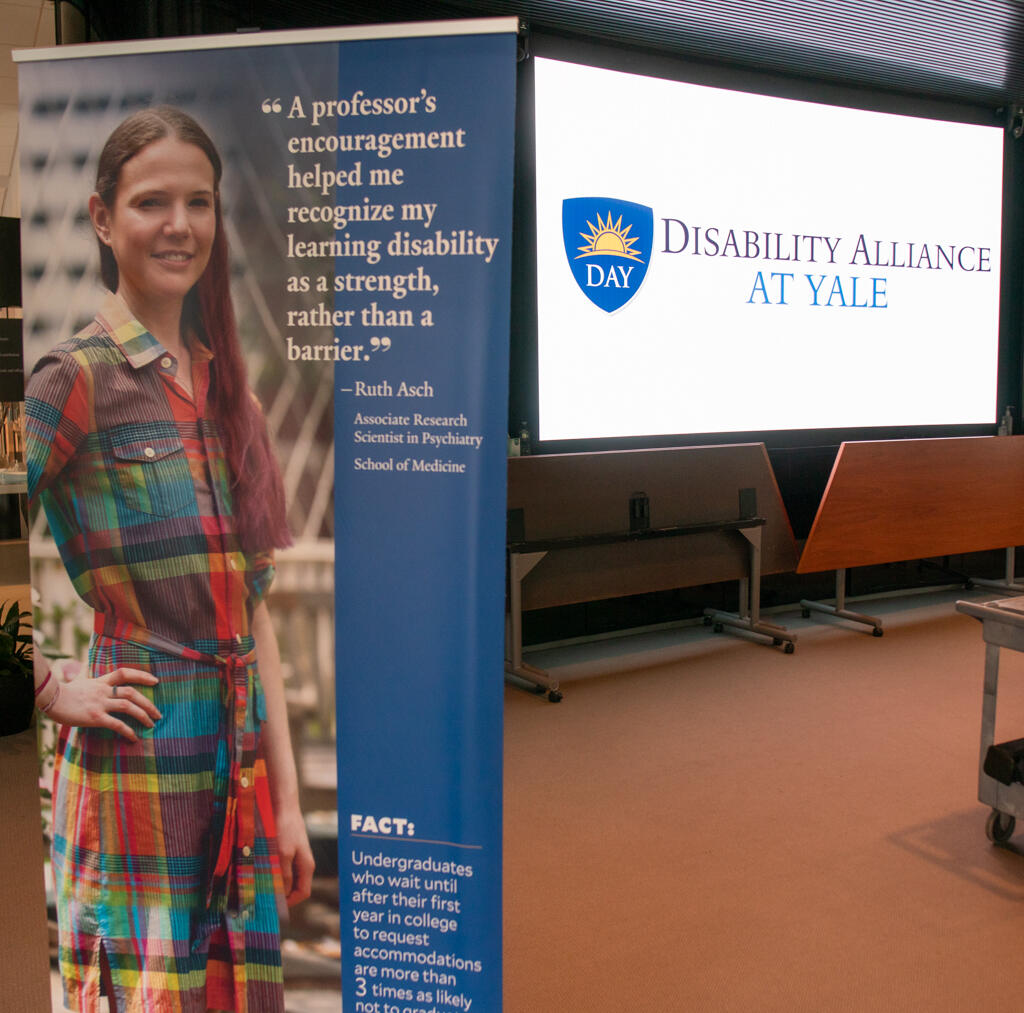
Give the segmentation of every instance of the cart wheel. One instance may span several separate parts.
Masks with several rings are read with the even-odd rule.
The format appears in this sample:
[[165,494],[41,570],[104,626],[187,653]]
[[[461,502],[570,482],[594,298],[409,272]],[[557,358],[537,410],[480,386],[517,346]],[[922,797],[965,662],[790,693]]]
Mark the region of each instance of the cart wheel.
[[802,608],[801,610],[801,614],[804,619],[810,618],[811,613],[810,609]]
[[724,628],[723,623],[715,623],[713,626],[713,631],[716,633],[722,633]]
[[784,653],[789,654],[793,654],[795,650],[795,644],[791,641],[785,643],[784,649]]
[[1014,817],[993,809],[986,822],[986,834],[992,843],[1004,843],[1008,841],[1014,832],[1016,822]]
[[872,632],[872,636],[877,637],[882,637],[884,632],[881,628],[875,627]]
[[555,703],[559,702],[563,699],[563,695],[560,691],[556,690],[550,690],[548,693],[548,698],[550,702]]

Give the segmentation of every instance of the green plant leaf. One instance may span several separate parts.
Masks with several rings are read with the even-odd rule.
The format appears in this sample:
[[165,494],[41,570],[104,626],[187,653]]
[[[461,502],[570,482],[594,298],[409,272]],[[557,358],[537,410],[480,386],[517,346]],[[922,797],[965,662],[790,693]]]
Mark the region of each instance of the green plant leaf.
[[29,622],[32,613],[20,611],[19,602],[8,602],[5,607],[0,603],[0,663],[7,672],[20,674],[27,678],[32,678],[32,640]]

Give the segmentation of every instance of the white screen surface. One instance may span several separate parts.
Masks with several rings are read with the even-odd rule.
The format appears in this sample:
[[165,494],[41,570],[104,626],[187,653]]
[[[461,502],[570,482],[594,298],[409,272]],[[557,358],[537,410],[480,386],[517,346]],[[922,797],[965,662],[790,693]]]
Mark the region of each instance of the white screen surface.
[[[1003,143],[1001,129],[801,102],[644,77],[538,58],[536,64],[537,236],[539,435],[541,440],[800,429],[982,424],[995,422]],[[564,236],[563,200],[593,199]],[[650,208],[651,236],[619,206],[618,200]],[[627,300],[609,313],[590,298]]]

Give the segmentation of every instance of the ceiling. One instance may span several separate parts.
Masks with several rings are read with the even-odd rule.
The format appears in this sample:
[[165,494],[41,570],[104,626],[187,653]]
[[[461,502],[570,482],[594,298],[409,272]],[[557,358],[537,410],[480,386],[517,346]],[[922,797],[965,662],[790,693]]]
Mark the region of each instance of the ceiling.
[[[536,31],[731,66],[750,67],[817,80],[996,107],[1024,100],[1024,0],[615,0],[307,0],[300,4],[287,0],[144,0],[126,5],[122,0],[76,0],[91,9],[93,30],[101,38],[122,39],[234,31],[241,27],[282,28],[512,14],[521,16]],[[17,178],[13,165],[17,134],[15,70],[9,55],[13,48],[54,44],[54,0],[0,0],[0,214],[18,214]]]
[[96,23],[109,37],[134,38],[148,35],[233,31],[241,27],[270,29],[508,14],[521,16],[537,30],[624,45],[668,54],[876,88],[995,105],[1024,96],[1024,0],[385,0],[219,0],[147,0],[128,6],[120,0],[88,0]]

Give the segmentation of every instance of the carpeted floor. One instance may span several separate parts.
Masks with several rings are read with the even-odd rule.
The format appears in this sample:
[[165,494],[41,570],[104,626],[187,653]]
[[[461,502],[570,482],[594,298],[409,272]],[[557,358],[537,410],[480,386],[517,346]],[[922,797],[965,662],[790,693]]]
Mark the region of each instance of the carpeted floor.
[[[692,627],[676,633],[678,661],[657,667],[563,682],[565,700],[558,705],[509,687],[506,698],[505,795],[505,1013],[625,1013],[685,1011],[1008,1011],[1023,1008],[1014,985],[1024,965],[1024,829],[1003,849],[990,844],[983,831],[988,810],[976,800],[984,655],[980,623],[953,611],[957,596],[983,602],[998,592],[934,594],[853,605],[885,619],[884,638],[832,620],[801,620],[799,610],[772,617],[800,635],[795,655]],[[1003,651],[997,741],[1024,736],[1024,655]],[[623,647],[615,643],[543,653],[531,659],[577,675]]]

